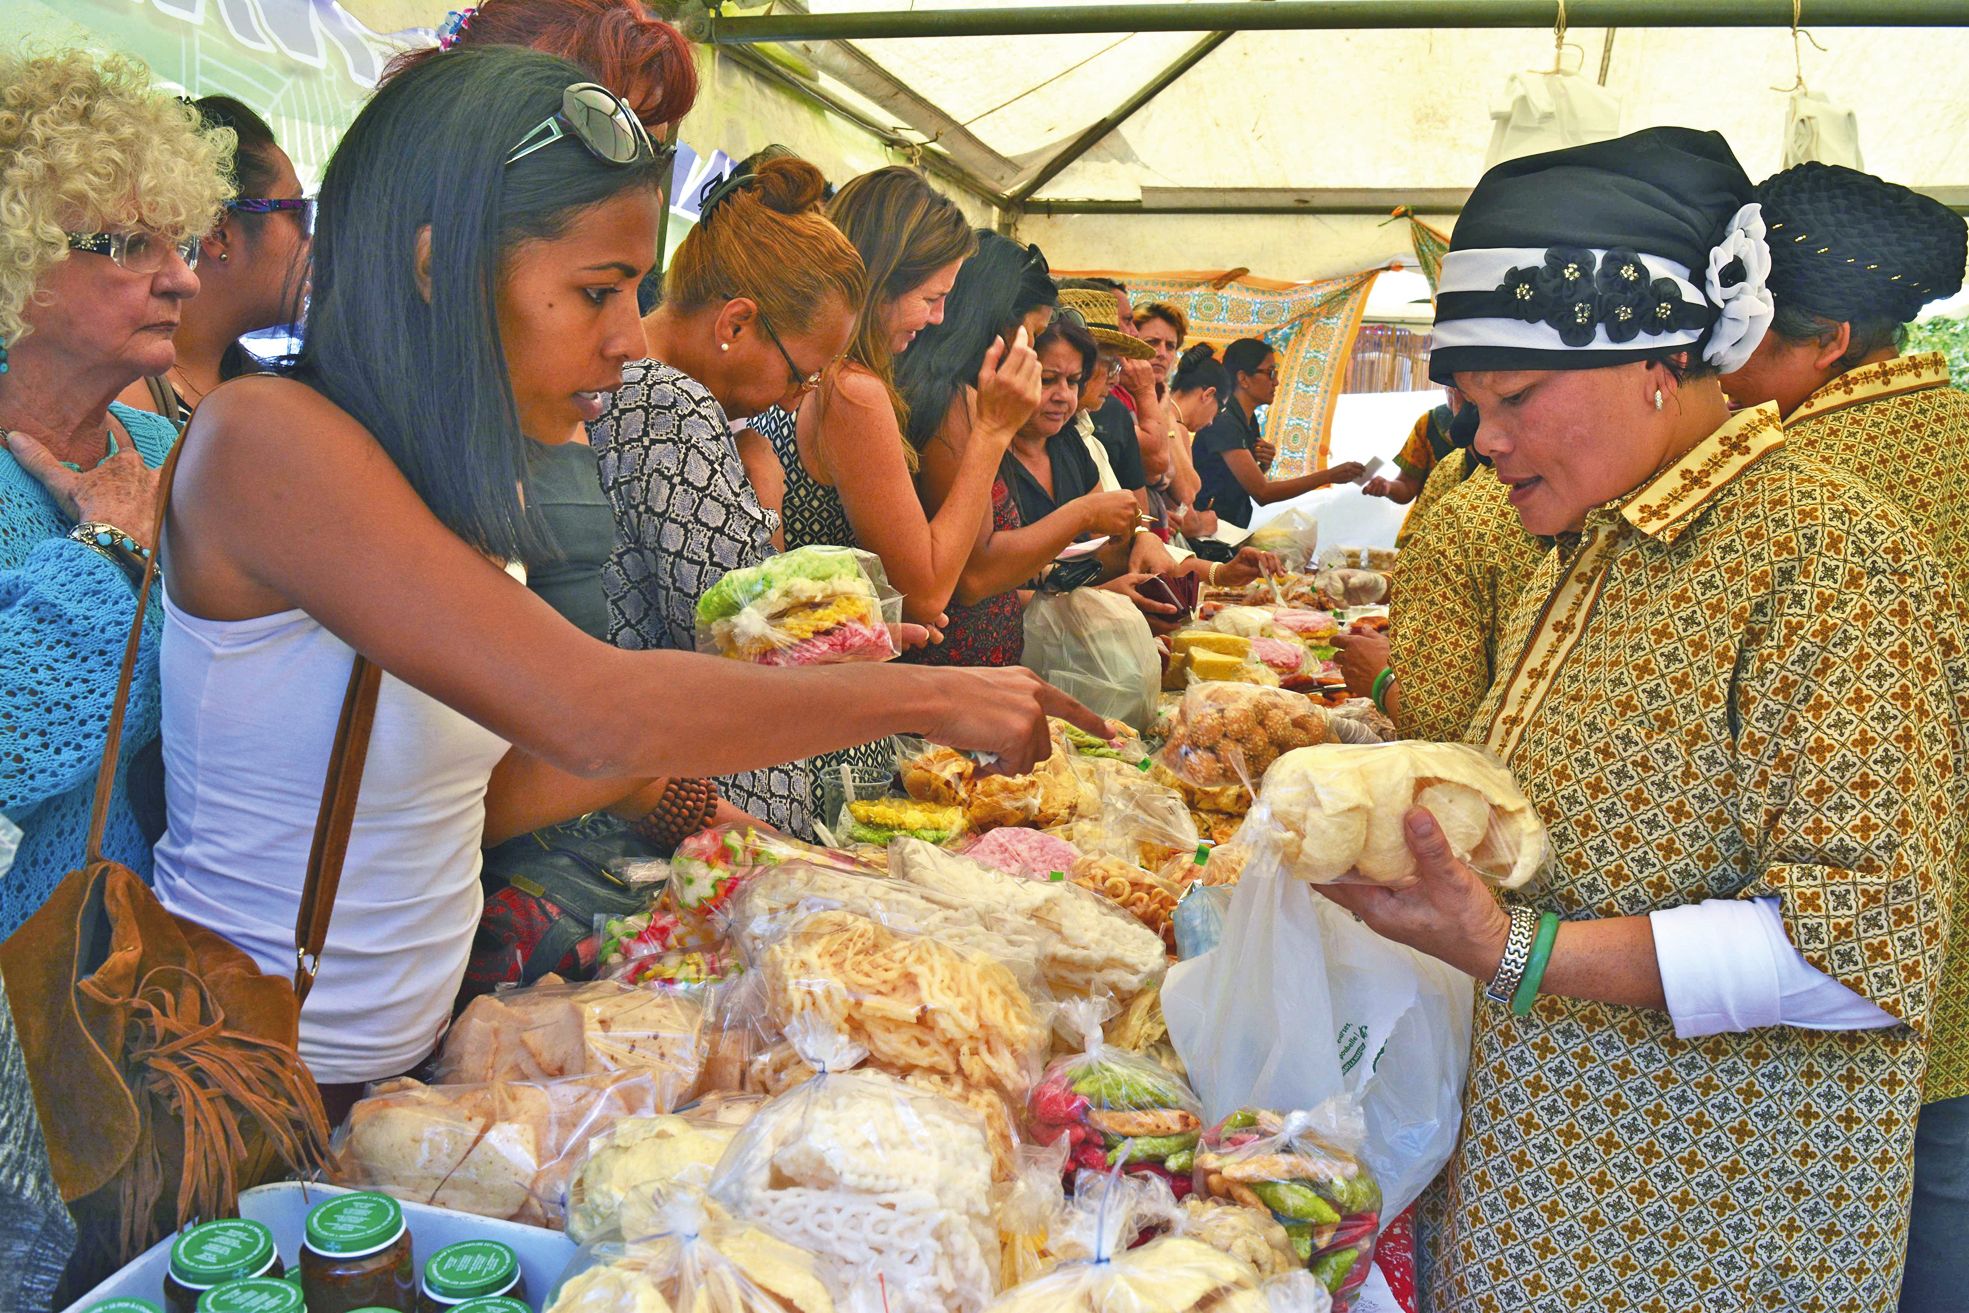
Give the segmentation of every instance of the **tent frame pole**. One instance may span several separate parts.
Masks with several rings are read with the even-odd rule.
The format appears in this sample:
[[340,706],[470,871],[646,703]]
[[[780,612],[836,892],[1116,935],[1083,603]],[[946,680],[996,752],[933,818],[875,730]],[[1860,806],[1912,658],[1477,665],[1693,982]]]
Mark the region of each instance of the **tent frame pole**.
[[1048,160],[1029,178],[1021,182],[1010,191],[1008,198],[1012,205],[1021,206],[1047,184],[1214,51],[1233,35],[1229,30],[1209,33],[1108,114],[1091,125]]
[[[710,40],[724,46],[763,42],[1184,31],[1552,28],[1555,10],[1552,0],[1221,0],[1197,0],[1193,3],[1136,3],[959,9],[943,8],[813,14],[790,13],[724,17],[714,7],[709,12]],[[1595,27],[1791,27],[1793,12],[1790,0],[1567,0],[1567,21],[1574,30]],[[1814,28],[1845,26],[1898,27],[1962,25],[1969,20],[1966,0],[1812,0],[1807,18]]]

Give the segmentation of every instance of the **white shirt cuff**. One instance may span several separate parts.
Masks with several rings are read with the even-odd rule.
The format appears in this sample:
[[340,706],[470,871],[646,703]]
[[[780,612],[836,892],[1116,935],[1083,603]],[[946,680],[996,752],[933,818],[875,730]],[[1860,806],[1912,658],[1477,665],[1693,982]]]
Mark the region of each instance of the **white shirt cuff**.
[[1663,991],[1677,1037],[1686,1039],[1780,1024],[1815,1030],[1879,1029],[1899,1023],[1875,1004],[1813,967],[1788,939],[1776,897],[1748,900],[1716,899],[1650,913]]

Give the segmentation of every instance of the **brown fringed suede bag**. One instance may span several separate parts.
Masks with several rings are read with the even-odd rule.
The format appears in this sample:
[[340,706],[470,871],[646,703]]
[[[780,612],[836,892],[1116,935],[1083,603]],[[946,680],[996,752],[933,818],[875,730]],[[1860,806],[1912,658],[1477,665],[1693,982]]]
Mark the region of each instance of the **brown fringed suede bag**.
[[[100,1270],[126,1262],[165,1233],[195,1219],[231,1215],[239,1192],[281,1173],[304,1173],[320,1163],[328,1137],[320,1093],[297,1051],[298,1017],[322,949],[354,811],[380,679],[380,670],[357,656],[338,726],[297,921],[297,966],[292,982],[262,972],[252,959],[216,933],[169,914],[135,872],[102,856],[101,846],[146,610],[157,569],[154,553],[141,582],[96,786],[84,868],[68,873],[42,908],[0,945],[1,963],[57,1185],[76,1214],[80,1233],[76,1264]],[[161,480],[159,542],[181,442],[168,459]]]

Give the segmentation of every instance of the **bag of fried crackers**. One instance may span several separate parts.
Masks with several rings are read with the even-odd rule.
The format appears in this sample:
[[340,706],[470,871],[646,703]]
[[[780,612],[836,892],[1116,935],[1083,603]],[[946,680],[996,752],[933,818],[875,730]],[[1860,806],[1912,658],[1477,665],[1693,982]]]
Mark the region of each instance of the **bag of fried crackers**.
[[741,1127],[765,1103],[762,1098],[740,1095],[709,1100],[682,1114],[623,1118],[591,1138],[571,1176],[567,1203],[566,1234],[577,1243],[605,1240],[613,1236],[650,1234],[655,1189],[669,1190],[695,1172],[707,1177]]
[[1194,1157],[1195,1190],[1205,1197],[1228,1200],[1268,1214],[1284,1228],[1303,1264],[1327,1289],[1341,1313],[1349,1308],[1368,1275],[1380,1224],[1382,1197],[1378,1183],[1359,1155],[1367,1133],[1360,1105],[1348,1096],[1335,1096],[1313,1109],[1283,1113],[1262,1109],[1241,1109],[1205,1132]]
[[810,1256],[758,1226],[738,1219],[701,1193],[701,1182],[686,1181],[662,1190],[645,1186],[615,1233],[587,1242],[570,1262],[543,1308],[548,1313],[832,1313],[837,1303]]
[[1287,751],[1327,742],[1331,735],[1325,711],[1298,692],[1240,683],[1197,683],[1186,690],[1169,737],[1157,758],[1171,773],[1199,788],[1229,788],[1256,782]]
[[794,1023],[788,1037],[816,1075],[773,1100],[746,1124],[719,1162],[710,1185],[710,1196],[734,1217],[759,1226],[808,1254],[849,1308],[939,1309],[975,1313],[991,1301],[1000,1248],[991,1209],[992,1183],[985,1127],[974,1111],[883,1072],[856,1068],[867,1052],[815,1016],[805,1016]]
[[1077,1179],[1072,1205],[1063,1214],[1062,1231],[1049,1245],[1063,1259],[1050,1272],[1004,1292],[991,1306],[992,1313],[1267,1313],[1260,1274],[1248,1262],[1189,1235],[1162,1234],[1141,1244],[1142,1238],[1172,1225],[1175,1213],[1167,1189],[1085,1171]]
[[1202,1120],[1200,1103],[1185,1083],[1153,1060],[1106,1042],[1102,1027],[1111,1006],[1101,999],[1070,999],[1061,1006],[1061,1025],[1081,1036],[1081,1051],[1051,1061],[1027,1103],[1027,1129],[1034,1142],[1050,1144],[1065,1140],[1069,1145],[1067,1172],[1119,1170],[1162,1179],[1177,1197],[1188,1194]]
[[704,1006],[698,992],[688,987],[638,986],[608,979],[570,985],[550,975],[537,984],[475,997],[450,1027],[435,1065],[435,1083],[448,1085],[548,1081],[566,1077],[618,1072],[650,1076],[661,1112],[681,1105],[695,1091],[703,1062]]
[[1052,831],[1084,853],[1115,856],[1150,867],[1158,866],[1173,854],[1191,852],[1200,837],[1186,802],[1178,791],[1143,767],[1144,757],[1128,763],[1109,759],[1084,759],[1074,762],[1081,789],[1081,800],[1074,819]]

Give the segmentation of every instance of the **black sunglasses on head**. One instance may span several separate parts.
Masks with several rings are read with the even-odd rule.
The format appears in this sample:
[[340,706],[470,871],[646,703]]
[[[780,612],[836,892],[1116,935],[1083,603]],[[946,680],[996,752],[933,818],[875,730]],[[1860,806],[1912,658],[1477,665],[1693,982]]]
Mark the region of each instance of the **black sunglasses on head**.
[[674,156],[674,147],[659,153],[640,121],[621,98],[607,88],[595,83],[576,83],[565,88],[560,109],[521,138],[504,161],[509,166],[563,138],[571,135],[598,159],[622,167],[636,162],[645,152],[659,161],[666,153]]

